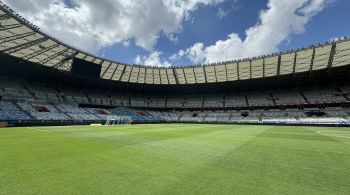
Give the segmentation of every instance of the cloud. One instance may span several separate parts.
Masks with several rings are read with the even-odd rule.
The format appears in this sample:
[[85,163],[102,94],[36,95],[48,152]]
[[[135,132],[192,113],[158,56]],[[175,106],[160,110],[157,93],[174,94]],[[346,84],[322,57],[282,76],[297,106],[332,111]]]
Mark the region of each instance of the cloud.
[[172,33],[173,34],[169,34],[168,37],[171,42],[176,43],[178,42],[178,37]]
[[93,0],[47,0],[43,1],[35,0],[2,0],[7,4],[22,15],[51,35],[67,43],[75,45],[79,48],[94,53],[101,48],[132,39],[135,44],[147,50],[151,51],[159,38],[159,33],[164,33],[171,41],[176,41],[175,33],[181,32],[183,21],[190,18],[190,14],[201,5],[212,6],[223,2],[226,0],[153,0],[149,1],[139,0],[103,0],[99,1]]
[[216,16],[221,19],[222,18],[223,18],[228,15],[229,11],[226,11],[221,8],[219,8],[217,12]]
[[122,42],[122,45],[125,47],[129,47],[130,45],[130,41],[128,40],[126,40]]
[[210,63],[257,56],[266,54],[278,51],[278,46],[284,41],[290,39],[290,35],[304,33],[306,24],[311,20],[311,18],[324,9],[329,2],[326,0],[290,0],[286,1],[276,0],[269,0],[268,5],[268,9],[261,11],[258,24],[246,30],[246,38],[242,39],[238,34],[234,33],[229,34],[226,40],[220,40],[212,45],[206,46],[202,43],[196,43],[191,47],[186,50],[186,55],[184,55],[194,63]]
[[157,51],[153,51],[148,57],[139,55],[134,59],[135,63],[140,65],[140,64],[148,66],[161,67],[169,67],[172,65],[167,61],[161,60],[161,58],[162,52]]

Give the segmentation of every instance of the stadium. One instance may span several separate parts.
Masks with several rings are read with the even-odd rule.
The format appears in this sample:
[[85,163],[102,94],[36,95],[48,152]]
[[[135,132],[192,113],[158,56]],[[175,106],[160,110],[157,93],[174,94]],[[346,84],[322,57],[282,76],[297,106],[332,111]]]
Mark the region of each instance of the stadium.
[[0,194],[348,194],[350,189],[350,130],[350,39],[345,38],[278,53],[238,60],[205,65],[174,67],[155,67],[129,64],[108,60],[72,47],[46,34],[2,2],[0,9],[0,48],[1,52],[0,91],[0,151]]

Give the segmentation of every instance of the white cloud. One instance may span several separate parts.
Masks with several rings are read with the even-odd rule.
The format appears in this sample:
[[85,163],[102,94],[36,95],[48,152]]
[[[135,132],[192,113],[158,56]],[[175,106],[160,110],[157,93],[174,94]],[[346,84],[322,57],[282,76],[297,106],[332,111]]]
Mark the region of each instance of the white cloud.
[[43,1],[35,0],[2,0],[12,8],[40,27],[46,32],[69,44],[76,45],[80,48],[91,52],[95,52],[104,47],[109,46],[115,43],[123,43],[123,41],[133,39],[135,44],[147,50],[152,50],[158,39],[160,33],[166,34],[172,41],[176,41],[174,34],[182,31],[182,21],[190,18],[190,13],[198,8],[199,5],[215,5],[221,3],[226,0],[153,0],[149,1],[141,0],[70,0],[74,7],[66,5],[63,0],[47,0]]
[[195,44],[190,48],[186,50],[187,55],[188,55],[192,62],[197,63],[201,63],[205,58],[205,56],[203,52],[204,46],[204,44],[202,43],[197,43]]
[[238,34],[234,33],[230,34],[226,40],[218,40],[215,44],[205,47],[203,43],[196,43],[190,48],[186,50],[187,57],[194,63],[210,63],[231,60],[241,58],[252,57],[266,54],[278,51],[278,45],[284,41],[289,39],[290,35],[304,33],[306,24],[310,21],[313,16],[323,10],[329,1],[325,0],[290,0],[286,1],[278,0],[269,0],[268,5],[268,9],[261,12],[260,15],[260,21],[254,26],[246,30],[246,38],[244,39],[240,38]]
[[221,19],[222,17],[223,19],[226,15],[227,17],[227,15],[229,12],[230,11],[226,11],[221,8],[219,8],[217,12],[216,16]]
[[168,35],[169,40],[174,43],[177,43],[178,41],[178,37],[172,33]]
[[130,41],[128,40],[126,40],[122,42],[122,45],[125,47],[129,47],[130,45]]
[[171,59],[169,60],[174,61],[179,60],[186,55],[186,51],[182,50],[179,50],[178,53],[174,54],[168,58]]
[[172,65],[167,61],[161,60],[160,56],[162,55],[162,52],[157,51],[153,51],[148,57],[139,55],[134,59],[135,63],[140,65],[140,64],[148,66],[163,67],[169,67]]

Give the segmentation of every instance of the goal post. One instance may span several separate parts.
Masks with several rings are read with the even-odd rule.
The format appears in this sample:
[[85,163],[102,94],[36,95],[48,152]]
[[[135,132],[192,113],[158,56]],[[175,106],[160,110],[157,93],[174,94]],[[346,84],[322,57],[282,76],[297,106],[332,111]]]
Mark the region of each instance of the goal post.
[[106,121],[105,126],[123,125],[128,125],[132,123],[132,119],[129,117],[113,116],[109,116]]

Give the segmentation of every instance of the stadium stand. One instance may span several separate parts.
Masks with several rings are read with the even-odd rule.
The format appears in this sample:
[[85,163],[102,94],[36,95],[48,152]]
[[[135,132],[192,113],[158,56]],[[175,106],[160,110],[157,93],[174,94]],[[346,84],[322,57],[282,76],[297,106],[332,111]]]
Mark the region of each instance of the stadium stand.
[[[349,122],[349,112],[348,108],[340,107],[330,107],[323,110],[324,114],[319,116],[307,114],[308,110],[293,108],[282,110],[278,108],[270,108],[279,105],[299,106],[308,104],[339,103],[344,103],[349,102],[341,95],[336,95],[337,91],[333,88],[317,89],[303,88],[301,90],[273,90],[268,93],[248,92],[237,95],[220,95],[210,94],[206,96],[202,95],[190,96],[154,96],[150,97],[140,95],[131,97],[131,105],[128,105],[129,97],[108,92],[104,94],[95,91],[83,92],[79,92],[79,89],[70,88],[66,89],[61,87],[60,92],[55,90],[53,86],[36,86],[36,83],[26,82],[26,88],[16,82],[9,85],[13,91],[20,91],[25,94],[35,94],[39,92],[44,96],[28,96],[28,99],[19,98],[2,94],[5,98],[0,102],[0,120],[8,121],[15,120],[57,120],[61,121],[70,120],[105,121],[109,117],[129,117],[135,122],[141,123],[148,122],[186,122],[209,123],[274,123],[301,124],[341,124]],[[170,111],[169,108],[174,109],[207,109],[199,111]],[[81,107],[82,104],[102,106],[110,106],[110,108],[92,107]],[[268,110],[260,109],[252,110],[248,109],[256,106],[269,108]],[[221,110],[229,107],[234,108],[243,108],[243,110]],[[49,94],[56,97],[54,102],[49,98]],[[152,111],[148,109],[162,109],[165,111]],[[3,77],[0,82],[6,83]],[[210,110],[211,107],[220,110]],[[343,87],[342,91],[347,91]]]

